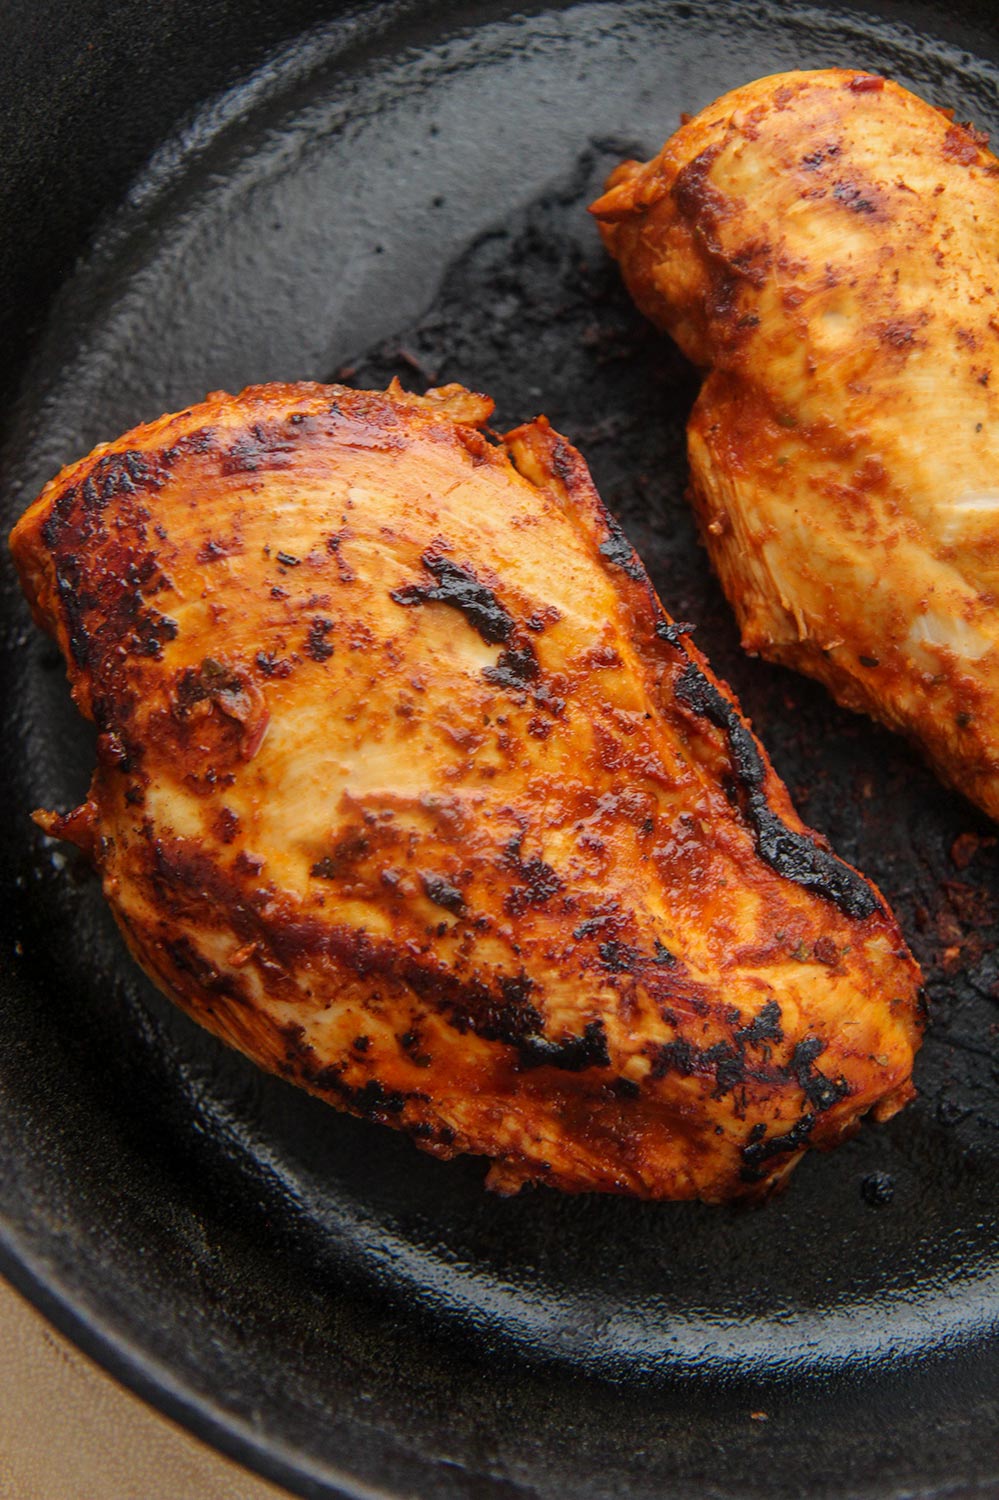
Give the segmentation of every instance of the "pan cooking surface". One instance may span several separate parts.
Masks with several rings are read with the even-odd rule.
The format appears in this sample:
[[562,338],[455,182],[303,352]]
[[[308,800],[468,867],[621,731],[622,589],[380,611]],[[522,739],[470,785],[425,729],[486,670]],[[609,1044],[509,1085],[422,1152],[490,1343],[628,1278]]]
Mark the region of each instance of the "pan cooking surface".
[[835,707],[818,686],[745,657],[686,510],[683,425],[697,382],[679,355],[632,311],[584,210],[621,154],[651,154],[687,111],[748,78],[794,66],[855,65],[886,73],[983,127],[999,127],[998,71],[976,51],[925,39],[919,24],[955,31],[958,19],[913,12],[892,25],[843,8],[592,4],[511,13],[483,6],[466,29],[426,15],[340,56],[337,24],[306,39],[159,155],[56,302],[26,379],[3,465],[8,524],[60,464],[134,423],[223,388],[269,379],[336,378],[360,385],[462,381],[497,397],[500,428],[543,412],[582,449],[674,616],[698,622],[697,641],[737,691],[806,818],[883,887],[926,971],[932,1024],[915,1073],[921,1097],[896,1120],[798,1168],[786,1197],[757,1212],[527,1193],[507,1202],[483,1193],[481,1162],[436,1163],[390,1132],[344,1118],[228,1053],[162,1000],[129,961],[93,879],[26,822],[29,808],[73,805],[89,778],[93,742],[70,704],[56,650],[31,630],[7,567],[3,576],[6,765],[13,767],[5,839],[0,1150],[8,1265],[87,1346],[174,1414],[304,1494],[359,1493],[362,1484],[433,1496],[891,1494],[998,1482],[999,1376],[999,846],[991,824],[941,788],[900,741]]

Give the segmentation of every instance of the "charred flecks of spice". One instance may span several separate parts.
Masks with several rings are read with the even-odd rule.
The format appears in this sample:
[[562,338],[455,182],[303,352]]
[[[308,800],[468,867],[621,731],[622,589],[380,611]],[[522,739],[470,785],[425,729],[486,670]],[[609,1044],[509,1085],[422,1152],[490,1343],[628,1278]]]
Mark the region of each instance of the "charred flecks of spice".
[[92,607],[93,602],[81,589],[80,566],[71,559],[58,563],[56,570],[56,587],[66,618],[70,648],[74,662],[85,669],[89,664],[89,652],[90,636],[87,626],[86,614],[88,607]]
[[337,532],[329,536],[327,540],[327,550],[335,559],[338,571],[339,578],[342,583],[350,583],[356,581],[356,573],[343,555],[342,546],[345,534],[344,532]]
[[292,662],[285,658],[279,658],[273,653],[260,650],[256,653],[254,660],[256,665],[265,677],[287,678],[293,670]]
[[728,739],[732,770],[742,812],[754,834],[757,852],[777,873],[828,900],[847,915],[862,920],[880,909],[877,897],[865,880],[831,853],[818,847],[808,835],[788,828],[770,806],[765,796],[766,768],[758,748],[730,702],[692,660],[688,660],[675,688],[677,698],[695,713],[723,731]]
[[44,524],[42,534],[47,546],[55,551],[62,529],[79,503],[81,514],[77,524],[84,525],[84,516],[95,511],[101,511],[115,498],[133,495],[142,490],[160,489],[168,478],[168,469],[164,463],[170,454],[147,454],[135,449],[118,453],[108,454],[98,460],[80,485],[67,488],[57,501],[49,518]]
[[783,1038],[783,1032],[780,1024],[781,1018],[781,1009],[777,1000],[770,1000],[764,1004],[757,1016],[752,1021],[736,1032],[736,1039],[747,1044],[759,1044],[767,1041],[780,1042]]
[[[800,1088],[813,1115],[826,1111],[848,1094],[849,1086],[844,1078],[833,1080],[819,1070],[815,1064],[825,1045],[818,1037],[806,1037],[795,1048],[788,1064],[782,1065],[770,1060],[769,1043],[783,1040],[780,1005],[775,1001],[768,1001],[754,1020],[735,1032],[733,1041],[720,1041],[704,1048],[685,1037],[678,1037],[658,1047],[652,1061],[650,1076],[656,1080],[672,1072],[684,1077],[696,1076],[715,1077],[714,1097],[718,1098],[750,1081],[785,1090],[790,1083]],[[760,1056],[753,1058],[747,1056],[747,1048],[760,1048]]]
[[[544,1036],[542,1015],[531,1002],[534,985],[530,977],[524,973],[499,977],[499,997],[478,982],[445,984],[442,992],[440,970],[433,975],[423,975],[415,968],[406,972],[409,980],[450,1001],[451,1023],[460,1031],[471,1031],[485,1040],[502,1042],[517,1049],[519,1067],[529,1070],[547,1066],[566,1072],[579,1072],[591,1067],[607,1067],[610,1062],[603,1022],[598,1019],[587,1023],[580,1035],[570,1035],[554,1040]],[[450,987],[452,994],[443,994]]]
[[346,830],[337,842],[331,853],[321,858],[312,865],[310,872],[314,878],[329,880],[337,880],[355,871],[357,864],[366,858],[370,852],[370,840],[365,832],[357,828]]
[[327,618],[317,617],[310,623],[305,644],[305,652],[310,658],[318,663],[326,662],[334,653],[334,646],[329,637],[334,631],[334,622]]
[[231,718],[244,719],[249,711],[248,680],[245,674],[225,663],[206,656],[199,667],[186,668],[180,675],[174,688],[172,712],[180,721],[190,717],[198,706],[208,701]]
[[655,631],[656,635],[662,640],[673,646],[679,647],[683,637],[691,635],[696,628],[694,624],[687,622],[661,620],[656,624]]
[[601,964],[612,973],[628,973],[643,959],[640,951],[632,945],[616,939],[611,939],[598,945],[598,954]]
[[[499,1041],[516,1049],[519,1065],[531,1069],[546,1066],[571,1072],[609,1064],[605,1033],[601,1021],[588,1023],[580,1034],[547,1039],[542,1014],[532,1002],[534,982],[524,971],[498,976],[492,986],[475,976],[463,978],[435,962],[428,963],[392,942],[374,940],[369,934],[304,922],[295,925],[263,915],[270,902],[265,891],[249,897],[244,889],[233,890],[217,872],[210,871],[203,855],[159,843],[156,850],[157,866],[166,889],[203,889],[210,878],[232,907],[244,910],[254,933],[263,937],[281,963],[290,964],[301,951],[326,953],[358,974],[391,976],[434,1004],[461,1035],[469,1031],[487,1041]],[[372,1098],[360,1098],[341,1083],[338,1065],[313,1074],[303,1067],[298,1069],[315,1087],[333,1089],[354,1112],[367,1112]],[[365,851],[362,835],[344,842],[312,867],[316,878],[335,878],[343,872],[344,862],[360,857]],[[367,1051],[370,1040],[354,1041],[355,1052]],[[383,1112],[391,1108],[383,1100],[372,1107]],[[213,984],[219,979],[213,968],[205,981]],[[521,861],[519,867],[531,871],[534,861]],[[248,873],[259,874],[259,860]]]
[[572,937],[578,941],[603,931],[616,929],[620,924],[622,919],[617,901],[608,903],[608,909],[598,911],[578,924],[573,931]]
[[580,1036],[566,1036],[554,1041],[544,1037],[542,1016],[530,999],[535,985],[526,973],[498,977],[498,994],[478,979],[461,980],[435,965],[431,970],[414,961],[402,964],[399,974],[417,993],[430,996],[445,1009],[450,1024],[460,1033],[471,1032],[484,1040],[501,1042],[516,1049],[520,1066],[530,1069],[546,1066],[571,1072],[609,1064],[602,1022],[589,1023]]
[[308,1079],[317,1088],[335,1093],[349,1109],[363,1119],[382,1122],[388,1117],[398,1116],[405,1108],[408,1096],[398,1091],[387,1090],[379,1079],[370,1079],[360,1086],[347,1086],[334,1068],[323,1068]]
[[482,675],[490,684],[512,694],[521,702],[530,693],[536,706],[557,717],[564,711],[565,701],[553,694],[542,678],[541,668],[532,642],[526,637],[518,636],[501,652],[495,665],[483,668]]
[[[140,587],[119,594],[112,604],[84,587],[82,569],[78,558],[63,556],[57,562],[55,582],[67,622],[70,648],[75,662],[83,667],[96,665],[90,658],[90,648],[101,636],[103,628],[108,637],[119,634],[126,641],[128,654],[160,660],[164,644],[176,638],[179,630],[177,622],[146,603]],[[99,623],[93,618],[96,614],[104,617]]]
[[650,1078],[659,1079],[672,1071],[684,1077],[692,1076],[698,1069],[698,1062],[703,1053],[685,1038],[678,1038],[659,1046],[650,1070]]
[[540,668],[536,654],[530,642],[526,641],[521,645],[514,645],[501,652],[496,665],[484,668],[482,675],[492,684],[517,693],[529,692],[540,676]]
[[219,469],[224,476],[256,472],[262,468],[270,468],[283,463],[295,448],[281,422],[253,422],[241,432],[228,447],[219,449]]
[[567,1072],[583,1071],[590,1067],[607,1067],[610,1062],[603,1022],[597,1018],[586,1025],[581,1036],[568,1037],[556,1042],[539,1035],[527,1035],[518,1042],[521,1065],[525,1070],[549,1065]]
[[635,945],[616,936],[627,920],[616,902],[609,902],[605,909],[599,909],[577,924],[572,933],[573,939],[578,942],[595,937],[602,939],[597,943],[597,956],[602,967],[613,973],[626,973],[638,976],[650,965],[657,969],[676,967],[677,959],[657,937],[654,941],[651,954],[645,954]]
[[143,623],[143,633],[133,636],[131,645],[136,653],[157,659],[161,659],[164,643],[176,639],[179,629],[176,621],[147,606]]
[[460,890],[440,875],[424,873],[420,877],[424,891],[430,901],[455,915],[461,914],[465,907],[464,898]]
[[223,995],[244,1005],[249,1003],[248,995],[235,975],[218,970],[195,946],[185,935],[165,941],[164,950],[177,971],[190,976],[203,989],[213,994]]
[[521,916],[528,908],[542,906],[552,897],[561,891],[564,883],[555,870],[545,861],[537,857],[524,860],[522,854],[523,833],[510,840],[504,851],[502,863],[515,874],[517,883],[511,886],[504,899],[504,910],[511,916]]
[[679,1038],[658,1047],[649,1075],[654,1079],[661,1078],[672,1072],[684,1077],[698,1075],[715,1077],[713,1097],[720,1098],[742,1085],[749,1076],[758,1076],[758,1070],[748,1068],[743,1048],[726,1041],[718,1042],[707,1048],[702,1048],[685,1038]]
[[[647,955],[634,945],[618,938],[610,937],[597,945],[597,953],[600,965],[610,973],[630,974],[640,978],[650,967],[657,968],[675,968],[677,962],[673,954],[657,939],[654,943],[651,955]],[[576,938],[586,936],[588,931],[598,930],[583,923],[573,932]]]
[[824,1049],[825,1043],[817,1037],[807,1037],[797,1044],[791,1059],[790,1071],[801,1088],[813,1109],[820,1112],[826,1110],[848,1094],[849,1087],[845,1079],[832,1080],[817,1070],[814,1065],[816,1059]]
[[634,549],[616,520],[608,514],[605,519],[610,536],[600,545],[599,551],[608,561],[622,570],[629,577],[637,581],[647,580],[645,570]]
[[740,1173],[741,1179],[748,1183],[760,1181],[767,1175],[763,1165],[775,1156],[802,1150],[807,1146],[816,1117],[810,1113],[804,1113],[791,1129],[783,1134],[766,1138],[766,1125],[760,1122],[752,1128],[748,1142],[742,1149],[743,1166]]
[[433,584],[410,584],[391,591],[390,596],[398,605],[409,607],[438,601],[459,611],[487,644],[506,644],[512,637],[515,627],[514,619],[497,598],[493,590],[476,578],[471,571],[432,550],[427,550],[421,557],[422,564],[437,582]]
[[423,1045],[423,1039],[419,1030],[411,1028],[397,1037],[397,1041],[400,1049],[414,1066],[422,1068],[430,1066],[433,1061],[432,1055],[426,1051]]

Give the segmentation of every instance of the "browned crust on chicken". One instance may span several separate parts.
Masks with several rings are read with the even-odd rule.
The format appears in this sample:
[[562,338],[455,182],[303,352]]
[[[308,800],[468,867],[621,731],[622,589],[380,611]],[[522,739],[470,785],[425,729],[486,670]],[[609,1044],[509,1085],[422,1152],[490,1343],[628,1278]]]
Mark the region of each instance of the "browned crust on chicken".
[[469,1151],[492,1157],[494,1187],[540,1179],[561,1188],[715,1200],[770,1188],[810,1145],[831,1146],[869,1109],[884,1118],[910,1098],[913,1053],[919,1043],[918,972],[879,894],[804,827],[732,698],[660,605],[637,558],[599,501],[581,457],[541,419],[494,443],[481,430],[492,404],[454,386],[423,398],[310,385],[270,386],[224,395],[135,430],[60,473],[16,527],[11,544],[37,619],[63,646],[76,703],[99,727],[99,761],[87,803],[67,818],[44,815],[43,824],[89,852],[132,953],[159,985],[216,1035],[342,1109],[396,1126],[437,1156]]
[[739,618],[746,648],[816,676],[847,706],[867,712],[917,741],[940,776],[999,817],[999,305],[999,165],[981,134],[887,80],[850,69],[776,75],[735,90],[682,126],[653,161],[620,166],[593,211],[637,305],[708,373],[688,428],[694,501],[711,558]]

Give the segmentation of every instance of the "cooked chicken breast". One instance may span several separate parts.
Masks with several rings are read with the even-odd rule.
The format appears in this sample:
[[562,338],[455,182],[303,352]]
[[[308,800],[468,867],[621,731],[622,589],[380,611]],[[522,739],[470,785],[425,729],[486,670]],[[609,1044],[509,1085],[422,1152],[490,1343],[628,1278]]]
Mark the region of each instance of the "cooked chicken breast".
[[688,428],[693,495],[711,558],[739,618],[746,648],[822,679],[840,701],[912,736],[942,777],[999,818],[999,165],[980,135],[887,80],[851,71],[835,70],[770,77],[730,93],[681,128],[652,162],[620,166],[594,210],[638,306],[708,372]]
[[651,1197],[719,1199],[769,1188],[811,1144],[831,1146],[868,1110],[885,1119],[912,1095],[910,1073],[921,1030],[917,970],[878,892],[805,829],[730,695],[660,605],[636,556],[600,503],[581,457],[541,419],[495,443],[480,432],[492,403],[455,386],[417,397],[295,384],[248,389],[143,426],[62,471],[18,524],[12,546],[36,618],[62,645],[77,705],[100,729],[98,764],[88,800],[68,816],[41,815],[42,826],[88,851],[131,950],[156,983],[220,1038],[342,1109],[396,1126],[440,1157],[469,1151],[493,1158],[492,1185],[510,1191],[526,1180]]

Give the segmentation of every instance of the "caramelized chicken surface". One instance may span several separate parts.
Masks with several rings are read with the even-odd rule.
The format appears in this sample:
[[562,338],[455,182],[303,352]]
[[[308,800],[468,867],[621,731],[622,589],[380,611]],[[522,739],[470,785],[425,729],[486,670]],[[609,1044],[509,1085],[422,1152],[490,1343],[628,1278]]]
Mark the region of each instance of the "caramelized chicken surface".
[[885,79],[843,70],[772,76],[731,92],[680,128],[653,161],[620,166],[593,210],[638,306],[708,373],[687,430],[694,499],[710,556],[739,619],[746,648],[820,678],[842,703],[871,714],[917,741],[940,776],[999,818],[999,165],[982,136]]
[[99,727],[98,765],[87,802],[68,816],[40,815],[44,827],[88,850],[131,951],[157,984],[217,1036],[340,1108],[398,1127],[433,1154],[484,1153],[501,1191],[538,1179],[562,1188],[714,1200],[769,1189],[810,1145],[834,1145],[867,1110],[884,1119],[906,1102],[921,1025],[917,970],[879,893],[804,827],[732,698],[660,605],[635,554],[601,504],[581,457],[540,418],[496,443],[480,432],[492,403],[454,386],[419,397],[310,385],[272,385],[224,395],[132,431],[61,472],[19,522],[11,544],[37,619],[62,645],[77,704]]

